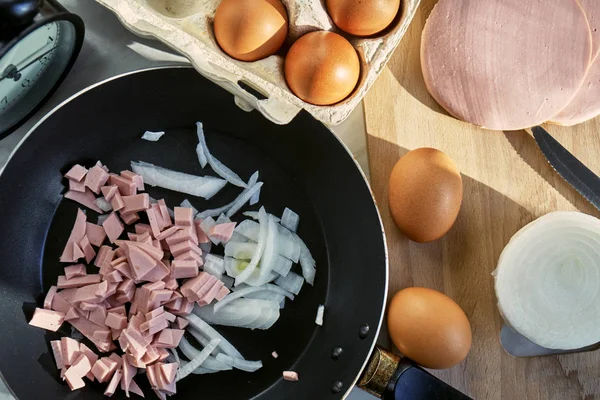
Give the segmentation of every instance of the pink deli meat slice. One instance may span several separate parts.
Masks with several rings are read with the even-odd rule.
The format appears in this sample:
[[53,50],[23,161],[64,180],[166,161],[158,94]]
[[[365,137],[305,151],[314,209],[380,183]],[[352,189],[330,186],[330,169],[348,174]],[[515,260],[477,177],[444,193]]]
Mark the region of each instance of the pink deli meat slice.
[[85,186],[89,188],[93,193],[99,194],[102,186],[106,183],[109,177],[108,173],[102,168],[97,165],[90,169],[86,175],[85,180]]
[[49,330],[54,332],[58,330],[64,321],[65,313],[40,308],[36,308],[34,312],[33,316],[29,323],[30,325],[44,329]]
[[95,203],[96,198],[92,192],[93,191],[87,190],[84,192],[73,191],[69,190],[64,195],[65,198],[72,200],[100,214],[104,213]]
[[[421,49],[421,65],[426,86],[433,98],[454,117],[488,129],[503,130],[517,130],[537,125],[549,120],[566,107],[581,87],[591,62],[592,42],[586,16],[576,0],[554,0],[550,8],[547,3],[534,0],[508,0],[498,1],[462,0],[458,6],[455,0],[440,0],[431,12],[422,34]],[[507,32],[518,32],[519,40]]]
[[72,180],[76,182],[81,182],[87,174],[88,170],[84,167],[78,164],[76,164],[64,175],[67,179]]
[[64,250],[60,258],[60,262],[74,262],[78,259],[74,259],[73,248],[73,243],[79,243],[85,234],[86,230],[86,216],[81,209],[78,209],[76,219],[70,235],[68,239]]
[[95,246],[98,247],[102,246],[103,243],[106,238],[106,233],[103,227],[89,222],[87,222],[86,225],[85,236],[87,236],[90,243]]

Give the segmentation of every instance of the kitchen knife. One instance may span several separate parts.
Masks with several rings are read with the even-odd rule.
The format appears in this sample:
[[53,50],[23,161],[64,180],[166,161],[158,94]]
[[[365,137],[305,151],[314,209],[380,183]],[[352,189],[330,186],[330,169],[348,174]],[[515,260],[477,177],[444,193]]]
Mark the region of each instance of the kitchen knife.
[[534,138],[548,161],[561,177],[572,186],[593,205],[600,210],[600,178],[589,169],[567,150],[544,129],[541,127],[537,126],[532,128]]

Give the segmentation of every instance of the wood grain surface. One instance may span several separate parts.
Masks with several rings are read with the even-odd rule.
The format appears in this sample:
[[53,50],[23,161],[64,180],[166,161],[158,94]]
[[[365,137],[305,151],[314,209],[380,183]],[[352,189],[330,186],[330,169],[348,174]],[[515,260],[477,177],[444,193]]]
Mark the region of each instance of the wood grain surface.
[[[449,117],[428,94],[421,73],[419,55],[422,28],[435,2],[431,0],[423,0],[421,7],[401,44],[365,100],[365,111],[372,186],[386,227],[390,261],[390,297],[400,289],[411,286],[430,287],[446,293],[464,309],[471,322],[473,334],[473,345],[467,360],[453,368],[432,373],[476,399],[494,400],[503,399],[600,399],[600,351],[567,355],[521,359],[510,357],[502,348],[498,337],[503,322],[497,309],[491,273],[495,269],[500,253],[512,235],[527,223],[551,211],[576,210],[600,217],[600,213],[556,174],[543,156],[530,133],[525,131],[486,131]],[[456,162],[463,175],[464,197],[460,213],[454,226],[446,236],[437,242],[422,244],[411,242],[398,231],[391,219],[387,202],[388,177],[396,161],[408,151],[419,147],[435,147],[445,152]],[[552,135],[596,173],[600,175],[600,118],[575,127],[545,126]],[[382,342],[391,347],[384,328]]]

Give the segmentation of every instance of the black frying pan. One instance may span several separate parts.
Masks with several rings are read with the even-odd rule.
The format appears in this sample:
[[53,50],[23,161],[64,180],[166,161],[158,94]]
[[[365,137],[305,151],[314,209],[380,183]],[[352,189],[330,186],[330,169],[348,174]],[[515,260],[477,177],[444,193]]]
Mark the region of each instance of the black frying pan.
[[[78,205],[61,197],[65,186],[60,176],[75,162],[90,166],[98,159],[115,171],[129,168],[129,160],[141,160],[189,173],[203,174],[196,159],[194,121],[203,120],[211,151],[244,178],[259,169],[264,185],[260,201],[272,214],[280,214],[287,205],[301,216],[299,235],[305,239],[317,262],[316,286],[305,285],[295,302],[288,302],[278,322],[268,331],[218,327],[221,332],[249,359],[262,359],[265,367],[254,373],[232,371],[190,377],[177,384],[178,399],[340,399],[353,387],[372,352],[382,319],[387,289],[387,261],[383,230],[369,187],[349,152],[329,130],[304,112],[286,127],[273,124],[256,112],[246,113],[235,106],[231,95],[201,77],[191,68],[159,68],[124,75],[82,92],[47,116],[28,136],[13,155],[0,177],[0,226],[4,229],[0,246],[0,371],[15,395],[21,399],[102,399],[103,385],[88,383],[85,389],[73,392],[60,380],[47,342],[70,333],[67,322],[56,335],[27,325],[30,313],[65,266],[57,261],[70,232]],[[376,350],[361,383],[381,395],[387,389],[387,396],[408,399],[451,398],[460,394],[403,359],[400,370],[395,371],[398,359]],[[240,191],[230,185],[209,201],[193,198],[194,205],[200,209],[226,204]],[[147,191],[155,198],[165,198],[169,206],[177,205],[186,196],[151,187]],[[164,130],[168,133],[156,144],[139,140],[144,130]],[[321,328],[314,323],[317,305],[326,304],[325,323]],[[296,370],[301,381],[293,383],[282,380],[282,370]],[[148,395],[153,397],[143,379],[136,379]],[[88,210],[88,218],[94,222],[96,214]],[[269,356],[273,350],[279,353],[278,360]],[[113,397],[125,398],[123,391]]]

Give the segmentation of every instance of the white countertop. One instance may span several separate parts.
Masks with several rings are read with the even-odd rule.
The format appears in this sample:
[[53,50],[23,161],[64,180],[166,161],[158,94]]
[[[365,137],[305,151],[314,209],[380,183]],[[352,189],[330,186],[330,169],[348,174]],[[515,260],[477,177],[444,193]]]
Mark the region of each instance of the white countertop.
[[[77,14],[84,20],[86,27],[86,35],[84,45],[76,63],[69,75],[54,95],[33,117],[14,133],[0,142],[0,168],[4,165],[14,148],[35,123],[43,116],[66,98],[92,84],[125,72],[160,65],[178,64],[187,63],[186,59],[175,54],[167,47],[156,41],[141,38],[134,35],[124,28],[112,13],[91,0],[61,0],[60,2],[70,11]],[[362,107],[358,107],[345,122],[333,128],[334,132],[345,142],[367,175],[368,171],[364,115]],[[348,396],[348,400],[365,400],[374,398],[356,389]],[[13,399],[9,394],[2,394],[0,386],[0,399]]]

